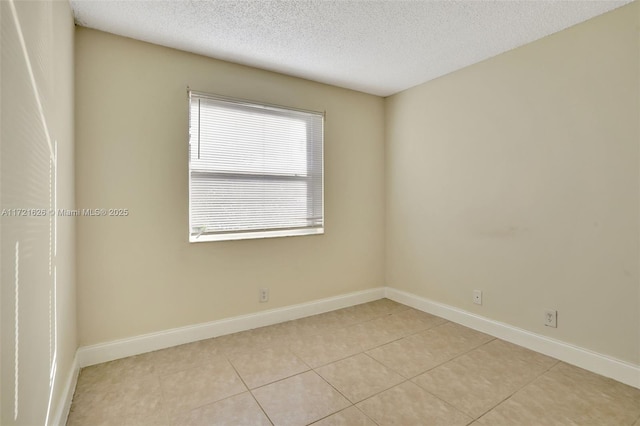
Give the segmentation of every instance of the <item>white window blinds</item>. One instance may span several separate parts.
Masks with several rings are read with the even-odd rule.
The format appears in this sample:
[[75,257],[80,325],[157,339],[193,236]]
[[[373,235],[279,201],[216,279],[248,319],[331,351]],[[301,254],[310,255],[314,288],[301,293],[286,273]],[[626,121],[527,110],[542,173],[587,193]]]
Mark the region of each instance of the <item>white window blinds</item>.
[[323,233],[323,114],[252,103],[190,92],[190,139],[189,143],[190,205],[190,242],[316,234]]

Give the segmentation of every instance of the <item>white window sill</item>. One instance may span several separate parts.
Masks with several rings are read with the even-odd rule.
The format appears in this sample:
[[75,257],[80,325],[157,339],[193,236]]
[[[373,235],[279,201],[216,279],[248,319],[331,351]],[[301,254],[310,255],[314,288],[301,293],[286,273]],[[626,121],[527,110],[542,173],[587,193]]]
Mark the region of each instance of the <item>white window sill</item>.
[[268,231],[244,232],[221,234],[214,234],[195,236],[190,234],[189,242],[194,243],[216,241],[225,241],[251,239],[273,238],[282,237],[324,234],[324,228],[313,228],[311,229],[280,230]]

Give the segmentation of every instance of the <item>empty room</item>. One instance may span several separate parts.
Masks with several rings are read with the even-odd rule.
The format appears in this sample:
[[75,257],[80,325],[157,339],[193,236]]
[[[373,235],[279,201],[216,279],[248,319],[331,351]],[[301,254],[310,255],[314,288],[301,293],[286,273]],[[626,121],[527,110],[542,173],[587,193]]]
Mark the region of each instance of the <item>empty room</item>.
[[189,425],[276,426],[546,425],[640,426],[640,5],[638,1],[216,0],[206,1],[0,0],[0,425],[7,426]]

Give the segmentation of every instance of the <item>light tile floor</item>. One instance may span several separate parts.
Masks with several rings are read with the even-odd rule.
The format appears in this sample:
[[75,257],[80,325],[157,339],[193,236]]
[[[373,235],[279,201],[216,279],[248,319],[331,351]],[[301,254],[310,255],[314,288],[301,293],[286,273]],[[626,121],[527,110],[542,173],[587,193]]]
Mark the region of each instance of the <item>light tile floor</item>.
[[92,426],[109,425],[219,425],[242,426],[264,425],[289,426],[314,424],[322,426],[429,425],[506,425],[585,425],[640,426],[640,390],[636,389],[545,356],[386,299],[302,319],[126,358],[86,368],[81,371],[67,424]]

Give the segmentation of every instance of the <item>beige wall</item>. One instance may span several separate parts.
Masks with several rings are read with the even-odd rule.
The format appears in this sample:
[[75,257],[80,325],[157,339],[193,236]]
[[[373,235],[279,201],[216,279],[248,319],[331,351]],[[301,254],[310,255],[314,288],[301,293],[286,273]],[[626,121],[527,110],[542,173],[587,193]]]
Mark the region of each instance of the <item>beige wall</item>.
[[[386,204],[387,210],[386,285],[640,365],[639,242],[639,6],[637,2],[554,35],[388,98],[386,105]],[[558,309],[558,329],[543,327],[543,309]],[[484,305],[472,305],[472,289],[484,291]]]
[[[79,27],[76,33],[76,112],[77,204],[83,208],[128,208],[132,214],[125,218],[80,218],[78,225],[78,308],[80,345],[86,345],[295,304],[383,285],[384,190],[383,134],[384,104],[381,98],[215,60]],[[196,90],[312,110],[326,111],[325,140],[325,235],[188,244],[187,85]],[[270,287],[270,302],[258,304],[258,288]]]
[[[78,305],[80,345],[87,345],[294,304],[384,284],[640,365],[639,206],[639,5],[635,3],[570,29],[385,99],[189,54],[83,28],[76,30],[77,205],[82,208],[121,207],[132,211],[128,218],[80,218],[78,233]],[[187,243],[187,85],[196,90],[326,112],[326,235],[320,236],[191,244]],[[543,327],[543,309],[558,309],[558,329]],[[263,305],[256,302],[259,287],[271,287],[271,301]],[[484,304],[478,307],[471,302],[472,289],[484,290]]]
[[[0,168],[0,209],[34,208],[46,211],[45,216],[0,216],[1,253],[1,287],[0,425],[44,425],[50,407],[49,423],[53,421],[64,403],[63,390],[71,376],[76,348],[75,267],[75,245],[74,222],[73,218],[58,218],[57,225],[48,211],[55,201],[59,208],[74,209],[73,112],[73,54],[74,24],[68,2],[15,2],[15,16],[10,2],[0,1],[1,26],[1,64],[0,127],[1,145]],[[15,418],[16,334],[17,338],[17,418]],[[53,144],[57,143],[57,156],[51,153],[47,139],[47,131]],[[28,66],[31,62],[36,91],[32,85]],[[52,387],[49,379],[52,365],[56,368]],[[25,50],[20,41],[20,33],[24,39]],[[37,100],[43,108],[41,116]]]

